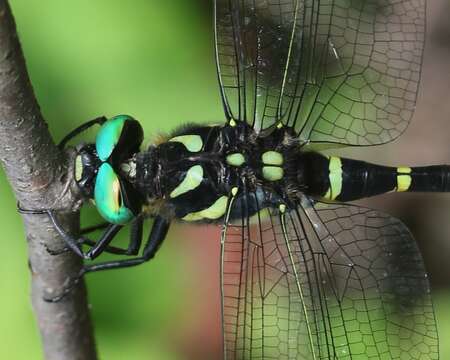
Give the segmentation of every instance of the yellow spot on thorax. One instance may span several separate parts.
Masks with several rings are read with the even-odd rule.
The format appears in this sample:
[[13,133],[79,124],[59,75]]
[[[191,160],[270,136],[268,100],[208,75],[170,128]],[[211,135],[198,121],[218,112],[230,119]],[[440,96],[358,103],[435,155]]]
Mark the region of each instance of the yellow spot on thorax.
[[262,160],[265,165],[282,165],[283,163],[283,157],[281,153],[274,151],[267,151],[262,154]]
[[284,175],[284,169],[280,166],[284,163],[283,155],[276,151],[268,151],[261,154],[261,159],[264,165],[269,165],[267,166],[263,166],[262,170],[263,176],[266,180],[271,181],[277,181],[282,179]]
[[173,198],[188,192],[196,188],[200,185],[203,180],[203,169],[201,165],[196,165],[189,168],[182,182],[170,193],[170,197]]
[[220,197],[209,207],[205,209],[185,215],[181,220],[190,221],[196,221],[204,219],[209,219],[213,220],[222,217],[225,213],[228,200],[228,196],[224,196],[226,195]]
[[282,179],[284,174],[284,172],[283,168],[274,166],[265,166],[262,168],[263,176],[264,178],[269,181],[277,181]]
[[181,143],[185,146],[188,151],[193,152],[199,152],[202,148],[203,147],[203,143],[202,138],[198,135],[180,135],[182,136],[177,136],[168,140],[171,142],[177,142]]
[[240,153],[235,153],[231,154],[226,157],[226,162],[230,165],[234,166],[239,167],[245,162],[245,157]]

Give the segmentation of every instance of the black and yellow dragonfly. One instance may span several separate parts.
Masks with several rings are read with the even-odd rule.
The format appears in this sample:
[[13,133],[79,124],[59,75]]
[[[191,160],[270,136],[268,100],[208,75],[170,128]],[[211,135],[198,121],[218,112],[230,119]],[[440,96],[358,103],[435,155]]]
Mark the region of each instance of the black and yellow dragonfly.
[[[104,251],[133,257],[97,264],[86,264],[82,273],[138,265],[153,258],[173,220],[221,224],[221,276],[224,356],[229,359],[438,359],[438,339],[428,280],[420,252],[408,229],[398,220],[385,214],[345,202],[388,192],[423,191],[450,191],[450,166],[408,167],[387,167],[339,157],[321,155],[320,150],[336,147],[377,145],[393,141],[406,129],[414,111],[421,70],[425,28],[425,0],[215,0],[215,35],[217,70],[226,121],[219,125],[187,125],[140,152],[142,129],[136,120],[127,115],[96,119],[71,132],[62,143],[94,124],[102,124],[95,143],[77,147],[75,177],[86,198],[94,199],[99,212],[109,223],[100,240],[77,239],[64,231],[52,210],[46,210],[70,248],[85,259],[94,259]],[[126,250],[109,245],[122,227],[130,222],[132,228],[130,244]],[[155,221],[146,244],[142,247],[142,222],[145,217],[154,217]],[[91,246],[86,253],[83,245]]]

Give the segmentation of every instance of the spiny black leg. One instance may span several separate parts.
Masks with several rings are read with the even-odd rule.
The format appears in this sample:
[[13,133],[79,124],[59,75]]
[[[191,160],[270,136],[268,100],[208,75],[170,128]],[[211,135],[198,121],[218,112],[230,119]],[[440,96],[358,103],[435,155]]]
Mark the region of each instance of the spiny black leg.
[[55,228],[61,236],[65,241],[69,248],[75,252],[76,254],[85,259],[92,259],[100,255],[122,227],[122,225],[110,224],[100,238],[86,254],[82,250],[81,245],[87,241],[91,242],[91,240],[83,237],[75,238],[66,232],[59,223],[54,214],[52,210],[48,210],[48,214]]
[[166,236],[170,225],[169,221],[159,216],[154,219],[155,220],[148,239],[143,251],[143,256],[132,259],[125,259],[116,261],[112,261],[91,265],[84,266],[77,277],[73,279],[71,284],[63,290],[63,293],[55,297],[49,298],[44,298],[45,301],[50,302],[58,302],[66,296],[78,283],[85,273],[113,269],[135,266],[143,263],[152,259],[162,243]]
[[84,269],[84,273],[104,270],[134,266],[150,260],[152,259],[162,243],[166,236],[170,225],[170,222],[163,218],[159,216],[156,217],[147,242],[143,250],[142,256],[132,259],[125,259],[114,261],[107,262],[91,265],[86,266]]
[[[128,255],[136,255],[140,249],[142,240],[143,220],[141,216],[138,216],[131,225],[130,236],[130,241],[127,249],[123,249],[115,247],[110,247],[109,244],[118,232],[122,227],[121,225],[114,225],[115,227],[109,226],[98,242],[94,244],[92,248],[87,252],[87,257],[92,260],[99,256],[103,251],[113,250],[113,253],[117,254]],[[88,239],[84,239],[90,242],[92,241]],[[85,240],[84,243],[88,243]]]
[[[138,216],[131,224],[130,237],[130,241],[126,250],[122,248],[109,245],[101,251],[117,255],[136,255],[141,247],[143,222],[142,216]],[[80,231],[80,235],[89,233],[97,230],[104,229],[112,224],[106,222],[100,224],[88,227]],[[81,237],[76,240],[79,248],[83,245],[87,245],[91,247],[91,248],[97,246],[97,242],[85,237]],[[55,250],[49,249],[47,246],[47,251],[52,255],[59,255],[67,252],[72,250],[73,248],[68,246],[61,249]],[[57,224],[61,227],[59,223]]]
[[107,227],[105,231],[99,239],[88,251],[85,255],[85,258],[92,260],[96,258],[104,251],[120,230],[124,226],[115,224],[112,224]]
[[[125,249],[109,245],[104,249],[104,253],[105,252],[118,255],[126,255],[129,249]],[[51,255],[55,256],[60,255],[67,252],[72,250],[70,247],[66,246],[62,248],[57,250],[51,249],[47,246],[44,244],[48,253]],[[92,247],[94,247],[97,243],[97,242],[85,237],[80,237],[77,241],[78,244],[81,248],[81,245],[86,245]],[[101,229],[106,228],[109,223],[107,223],[103,226],[99,227],[99,229]]]
[[77,239],[75,239],[65,231],[59,223],[59,222],[56,218],[52,210],[48,210],[47,212],[55,228],[71,250],[79,256],[83,258],[85,258],[85,257],[81,248],[81,245]]
[[73,130],[62,139],[58,145],[58,149],[63,149],[67,143],[69,141],[76,136],[91,127],[97,124],[102,125],[108,119],[104,116],[103,116],[96,118],[85,123],[81,125]]
[[141,247],[143,234],[143,220],[142,216],[138,216],[131,225],[130,234],[130,241],[127,251],[126,249],[125,255],[137,255]]
[[[143,225],[143,221],[142,216],[138,216],[131,224],[130,235],[130,241],[127,249],[117,247],[108,245],[102,252],[105,252],[118,255],[135,255],[138,253],[141,246],[142,238]],[[92,247],[96,246],[96,242],[89,239],[83,237],[83,245],[88,245]],[[87,228],[91,231],[107,227],[109,223],[104,223],[106,224],[101,224]]]
[[[130,241],[127,249],[125,249],[108,245],[107,247],[102,250],[105,252],[121,255],[136,255],[141,247],[143,227],[143,219],[141,215],[138,215],[131,224],[130,235]],[[111,224],[107,223],[103,223],[98,225],[97,225],[84,229],[83,233],[91,232],[99,229],[106,228]],[[97,246],[97,242],[91,240],[83,237],[83,244],[93,247]]]

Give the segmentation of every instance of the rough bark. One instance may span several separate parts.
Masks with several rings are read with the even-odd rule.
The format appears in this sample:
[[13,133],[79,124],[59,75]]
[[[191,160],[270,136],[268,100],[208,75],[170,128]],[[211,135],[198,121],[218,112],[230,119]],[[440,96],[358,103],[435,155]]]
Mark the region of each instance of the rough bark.
[[[74,211],[79,204],[79,199],[71,175],[71,154],[60,152],[53,142],[34,95],[25,66],[25,62],[17,35],[13,18],[7,0],[0,0],[0,160],[16,196],[22,208],[31,209],[51,208],[62,210],[61,221],[68,229],[77,230],[78,224],[78,216]],[[44,297],[58,294],[79,271],[81,267],[81,260],[70,252],[63,255],[51,256],[47,249],[58,249],[64,246],[62,240],[52,226],[46,215],[23,215],[28,244],[32,286],[31,296],[33,306],[41,334],[45,357],[49,360],[95,359],[96,355],[93,335],[86,297],[84,282],[57,304],[44,301]]]

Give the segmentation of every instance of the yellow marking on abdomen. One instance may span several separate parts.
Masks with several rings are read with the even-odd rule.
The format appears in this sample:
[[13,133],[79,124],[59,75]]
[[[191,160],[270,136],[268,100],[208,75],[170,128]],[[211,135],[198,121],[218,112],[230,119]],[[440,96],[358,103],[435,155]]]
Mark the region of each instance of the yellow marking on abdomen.
[[329,200],[335,200],[340,194],[342,190],[342,163],[340,157],[329,157],[329,180],[330,186],[323,198]]
[[397,170],[397,186],[396,191],[399,192],[403,192],[408,191],[410,187],[412,182],[412,178],[410,174],[411,174],[412,170],[410,167],[398,167]]
[[196,221],[204,219],[209,219],[213,220],[219,218],[225,214],[227,205],[228,197],[224,195],[219,198],[209,207],[205,209],[185,215],[181,220],[190,221]]
[[188,192],[196,188],[200,185],[203,180],[203,168],[199,165],[195,165],[190,168],[187,172],[185,177],[181,183],[170,193],[170,197],[173,198]]

